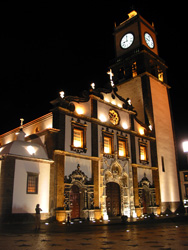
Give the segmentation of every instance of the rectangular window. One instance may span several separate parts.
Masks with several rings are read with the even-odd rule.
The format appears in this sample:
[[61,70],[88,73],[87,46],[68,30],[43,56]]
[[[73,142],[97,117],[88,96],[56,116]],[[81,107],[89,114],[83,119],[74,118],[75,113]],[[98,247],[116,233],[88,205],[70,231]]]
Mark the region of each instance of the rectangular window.
[[184,198],[188,198],[188,185],[186,183],[185,186],[185,195],[186,197]]
[[162,167],[162,172],[165,172],[164,157],[162,155],[161,159]]
[[38,194],[38,174],[32,173],[28,173],[27,176],[27,194]]
[[78,129],[74,128],[73,133],[73,146],[76,147],[83,148],[83,130]]
[[118,144],[119,148],[119,156],[124,156],[125,158],[126,154],[125,145],[125,141],[123,141],[119,140]]
[[113,144],[113,137],[114,133],[112,133],[114,132],[110,133],[107,128],[107,130],[102,129],[102,133],[103,147],[103,153],[106,154],[112,154],[114,153]]
[[109,154],[113,153],[112,152],[112,141],[111,137],[104,136],[104,153]]
[[72,129],[71,136],[71,146],[70,144],[71,150],[78,152],[87,152],[86,143],[86,133],[87,123],[83,124],[79,122],[72,121],[71,124]]
[[140,145],[140,160],[143,161],[147,161],[147,149],[146,145]]
[[162,83],[164,79],[163,76],[163,71],[159,69],[158,70],[158,78]]
[[128,140],[126,136],[126,138],[117,136],[118,142],[118,156],[123,157],[127,157],[129,156],[128,151]]
[[188,172],[185,172],[184,175],[184,181],[188,181]]
[[146,164],[148,163],[148,145],[146,140],[140,139],[139,140],[139,159],[141,163]]
[[137,65],[135,61],[132,65],[132,76],[135,77],[137,76]]

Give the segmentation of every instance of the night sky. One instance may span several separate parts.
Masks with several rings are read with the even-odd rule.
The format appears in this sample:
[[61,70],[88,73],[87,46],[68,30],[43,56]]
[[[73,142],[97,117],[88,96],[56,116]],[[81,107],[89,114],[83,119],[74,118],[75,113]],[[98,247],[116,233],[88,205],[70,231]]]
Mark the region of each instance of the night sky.
[[57,97],[59,91],[64,90],[66,95],[80,95],[83,90],[89,88],[90,83],[95,82],[96,87],[104,87],[108,82],[107,72],[111,60],[115,57],[113,32],[114,22],[118,24],[128,18],[127,14],[134,8],[150,23],[154,22],[158,40],[159,56],[164,59],[168,67],[168,84],[172,87],[170,91],[174,122],[176,143],[180,168],[186,167],[186,157],[182,152],[181,141],[188,138],[188,120],[187,116],[188,101],[188,82],[186,78],[187,68],[187,43],[188,45],[186,6],[174,4],[163,6],[164,1],[139,1],[70,1],[64,5],[51,2],[42,1],[35,5],[31,2],[25,5],[16,3],[12,4],[6,2],[0,4],[0,57],[1,61],[0,74],[0,87],[1,119],[0,134],[19,126],[21,117],[25,118],[25,123],[49,112],[52,107],[49,102]]

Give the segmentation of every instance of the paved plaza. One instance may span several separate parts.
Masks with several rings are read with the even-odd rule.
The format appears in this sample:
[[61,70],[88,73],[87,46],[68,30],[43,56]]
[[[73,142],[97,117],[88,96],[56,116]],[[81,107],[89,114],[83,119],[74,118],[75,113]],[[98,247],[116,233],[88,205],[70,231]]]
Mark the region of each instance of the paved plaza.
[[1,225],[0,232],[0,249],[6,250],[21,249],[28,250],[32,249],[37,250],[41,249],[52,250],[63,250],[68,249],[72,250],[81,249],[131,249],[135,250],[157,249],[165,250],[176,249],[180,250],[183,249],[188,249],[188,224],[185,222],[155,223],[141,224],[131,224],[127,225],[119,223],[108,225],[100,224],[92,224],[84,222],[86,223],[79,223],[68,226],[56,223],[51,223],[47,225],[43,224],[41,226],[40,232],[35,232],[34,228],[34,224],[5,225]]

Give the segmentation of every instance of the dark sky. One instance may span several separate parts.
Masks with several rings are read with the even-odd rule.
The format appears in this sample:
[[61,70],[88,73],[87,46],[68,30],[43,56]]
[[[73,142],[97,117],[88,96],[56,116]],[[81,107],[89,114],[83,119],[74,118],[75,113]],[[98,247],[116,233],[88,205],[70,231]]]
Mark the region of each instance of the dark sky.
[[158,37],[159,56],[166,61],[168,68],[168,83],[172,87],[170,91],[175,129],[175,136],[178,153],[178,157],[181,167],[186,165],[185,156],[181,151],[181,142],[188,137],[188,120],[186,116],[188,105],[188,80],[186,80],[187,66],[187,43],[188,45],[186,6],[174,4],[163,6],[164,1],[116,1],[70,1],[62,5],[52,2],[41,1],[34,5],[32,1],[25,5],[16,3],[0,3],[0,57],[1,61],[0,74],[0,87],[1,119],[0,134],[19,126],[21,117],[25,118],[25,123],[49,112],[51,106],[49,102],[57,97],[59,91],[63,89],[67,95],[79,95],[84,89],[88,89],[91,82],[95,82],[97,87],[105,86],[108,80],[107,72],[110,60],[115,57],[114,50],[113,30],[114,22],[120,23],[125,20],[133,5],[147,21],[154,22]]

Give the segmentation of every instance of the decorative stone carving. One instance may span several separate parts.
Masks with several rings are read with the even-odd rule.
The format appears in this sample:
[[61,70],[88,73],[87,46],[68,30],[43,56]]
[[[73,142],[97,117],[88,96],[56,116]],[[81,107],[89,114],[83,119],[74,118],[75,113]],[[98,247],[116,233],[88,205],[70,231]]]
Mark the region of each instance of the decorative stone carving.
[[85,173],[80,170],[80,166],[78,163],[77,168],[77,169],[72,172],[69,176],[69,179],[71,183],[76,182],[74,181],[78,181],[82,183],[83,184],[85,184],[88,180],[88,178],[85,174]]
[[[79,188],[80,198],[80,216],[86,219],[88,219],[89,217],[90,221],[93,217],[94,209],[94,186],[92,182],[92,180],[88,180],[88,178],[86,174],[82,171],[80,170],[80,166],[78,163],[77,168],[77,169],[72,172],[68,177],[69,178],[65,177],[65,189],[64,194],[65,198],[64,202],[66,210],[69,210],[70,208],[70,194],[72,186],[75,185]],[[91,214],[91,210],[93,211]]]
[[111,160],[107,158],[104,156],[102,160],[101,173],[103,177],[103,191],[101,207],[102,209],[103,218],[108,218],[106,206],[106,189],[107,183],[112,182],[118,183],[120,187],[121,203],[120,205],[121,209],[121,215],[125,215],[129,217],[131,216],[134,217],[136,216],[134,203],[133,190],[132,168],[131,163],[130,165],[129,159],[126,158],[122,159],[118,159],[118,155],[116,150]]

